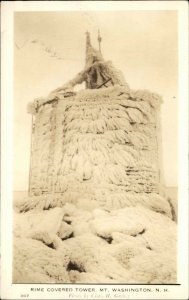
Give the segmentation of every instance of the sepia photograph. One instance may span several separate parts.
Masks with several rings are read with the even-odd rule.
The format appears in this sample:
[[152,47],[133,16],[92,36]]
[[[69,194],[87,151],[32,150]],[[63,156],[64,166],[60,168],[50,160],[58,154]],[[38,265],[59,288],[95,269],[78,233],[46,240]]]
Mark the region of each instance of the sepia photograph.
[[[178,228],[182,222],[178,212],[181,190],[179,175],[180,171],[179,149],[180,137],[179,133],[180,81],[179,60],[180,22],[178,9],[155,9],[149,8],[116,9],[100,8],[96,9],[89,0],[84,5],[69,2],[61,9],[41,9],[16,9],[12,15],[12,57],[13,61],[12,78],[12,165],[11,198],[10,207],[12,240],[11,249],[11,286],[28,286],[26,294],[17,294],[17,298],[42,299],[42,293],[47,291],[49,299],[115,299],[179,299],[169,297],[169,287],[177,288],[181,287],[181,278],[179,274],[180,250]],[[166,298],[158,298],[164,284],[168,292]],[[53,295],[54,290],[58,296]],[[60,2],[58,7],[64,4]],[[140,292],[144,293],[140,298]]]

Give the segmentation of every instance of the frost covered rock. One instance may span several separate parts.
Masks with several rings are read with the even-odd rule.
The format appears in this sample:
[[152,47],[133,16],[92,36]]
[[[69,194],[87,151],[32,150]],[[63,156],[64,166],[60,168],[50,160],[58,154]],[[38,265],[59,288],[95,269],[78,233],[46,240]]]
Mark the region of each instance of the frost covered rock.
[[136,247],[140,244],[144,243],[147,246],[145,247],[159,252],[170,251],[167,249],[175,249],[176,243],[176,224],[169,218],[158,213],[156,213],[148,209],[141,207],[130,207],[122,209],[112,212],[106,216],[97,216],[94,220],[90,221],[91,227],[94,233],[106,239],[110,239],[111,237],[113,243],[113,237],[115,237],[115,242],[119,242],[126,241],[133,244],[133,247]]
[[[90,273],[94,274],[99,275],[100,281],[101,281],[102,276],[109,281],[111,279],[122,282],[127,279],[127,272],[116,260],[116,259],[111,256],[104,251],[103,246],[107,243],[96,236],[90,234],[86,234],[81,236],[71,239],[64,241],[64,249],[68,251],[66,252],[69,257],[71,262],[71,266],[74,266],[75,271],[77,265],[77,271],[81,273]],[[95,277],[98,283],[99,282],[96,275]]]
[[130,260],[130,282],[134,282],[149,283],[151,284],[156,283],[173,283],[177,282],[176,271],[176,265],[175,254],[177,253],[168,252],[168,249],[166,253],[166,251],[161,253],[161,255],[158,253],[150,251],[146,252],[144,255],[140,256],[140,255],[136,256]]
[[91,233],[90,224],[91,223],[89,223],[92,218],[92,213],[86,210],[78,209],[78,211],[77,209],[72,217],[72,224],[74,232],[74,236],[79,236],[85,234]]
[[[87,282],[88,274],[90,273],[91,282],[102,282],[105,275],[106,279],[104,282],[142,283],[172,283],[176,282],[176,224],[167,217],[142,207],[135,207],[117,210],[110,213],[100,210],[94,211],[93,218],[90,222],[90,226],[93,234],[84,232],[80,236],[66,241],[63,248],[67,249],[71,261],[78,266],[80,271],[75,270],[72,279],[75,282]],[[99,237],[95,238],[94,233]],[[99,276],[99,281],[97,278],[97,273]],[[146,263],[143,264],[143,258]]]
[[68,263],[68,259],[66,255],[62,252],[54,250],[46,246],[39,241],[34,240],[27,238],[14,238],[14,247],[13,270],[13,283],[60,283],[64,282],[66,283],[70,281],[66,268]]
[[86,199],[79,199],[77,203],[77,207],[84,210],[92,211],[99,206],[98,201]]
[[72,226],[66,223],[67,222],[62,222],[59,229],[57,234],[58,234],[59,237],[63,240],[69,237],[73,234],[73,230]]
[[92,213],[94,218],[102,217],[106,217],[109,216],[109,213],[106,211],[102,209],[95,209]]
[[58,239],[55,236],[59,230],[62,222],[63,216],[63,211],[62,209],[58,207],[50,210],[43,210],[41,211],[37,210],[33,210],[26,213],[18,214],[19,213],[14,213],[14,227],[13,231],[15,236],[18,237],[29,237],[34,239],[41,240],[45,243],[48,244],[52,243],[55,240],[56,245],[58,243]]
[[[99,283],[176,283],[176,223],[166,216],[141,206],[123,208],[109,212],[102,209],[96,209],[92,212],[79,208],[71,204],[67,204],[62,209],[58,208],[57,213],[60,209],[64,211],[63,217],[65,221],[61,221],[57,234],[52,234],[56,232],[56,225],[52,226],[51,234],[47,232],[39,231],[32,231],[32,235],[28,235],[27,229],[38,220],[48,216],[48,212],[33,210],[24,214],[17,214],[17,218],[21,218],[19,225],[21,226],[26,222],[25,230],[15,230],[15,234],[21,238],[15,238],[14,277],[15,282],[44,282]],[[32,257],[31,266],[33,272],[37,272],[37,276],[33,273],[27,272],[30,267],[30,257]],[[44,260],[42,255],[46,255],[49,261],[48,269]],[[31,220],[35,218],[36,213],[36,220],[32,223]],[[35,264],[32,268],[32,260]],[[52,208],[51,216],[54,213]],[[63,265],[63,270],[59,267]],[[20,248],[24,249],[22,252]]]
[[72,204],[68,203],[66,203],[63,207],[64,216],[67,215],[73,215],[76,210],[76,206]]
[[142,233],[145,229],[143,224],[141,224],[139,220],[134,219],[131,217],[130,219],[126,219],[125,216],[110,216],[106,217],[102,217],[94,220],[90,222],[92,228],[96,234],[102,237],[108,238],[111,237],[112,232],[120,232],[128,235],[135,236]]
[[61,239],[55,234],[51,234],[46,231],[42,231],[38,230],[40,231],[35,231],[31,233],[28,237],[42,242],[53,249],[57,249],[61,247]]

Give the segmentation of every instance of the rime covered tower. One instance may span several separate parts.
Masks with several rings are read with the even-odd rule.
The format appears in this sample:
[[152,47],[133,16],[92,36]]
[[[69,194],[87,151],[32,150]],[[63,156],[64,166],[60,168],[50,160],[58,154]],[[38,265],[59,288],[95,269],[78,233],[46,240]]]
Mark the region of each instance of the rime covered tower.
[[[123,76],[111,63],[104,60],[100,51],[95,50],[91,45],[89,33],[86,33],[86,63],[85,67],[75,78],[54,91],[46,98],[37,99],[29,106],[29,110],[33,115],[33,125],[29,194],[36,196],[48,194],[57,199],[61,199],[61,203],[71,202],[76,203],[87,199],[97,206],[109,209],[142,204],[157,211],[169,213],[168,203],[160,196],[161,180],[161,163],[159,114],[161,99],[158,95],[147,91],[135,91],[130,89]],[[86,83],[86,89],[74,93],[74,86],[82,82]]]

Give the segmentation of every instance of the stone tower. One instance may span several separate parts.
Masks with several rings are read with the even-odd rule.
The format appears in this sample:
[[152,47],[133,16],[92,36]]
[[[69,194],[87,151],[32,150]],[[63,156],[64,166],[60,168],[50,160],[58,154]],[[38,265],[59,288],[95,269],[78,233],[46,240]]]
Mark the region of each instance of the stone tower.
[[[158,95],[145,90],[135,91],[130,89],[121,72],[113,67],[112,63],[103,59],[101,52],[93,48],[91,44],[89,33],[86,32],[86,63],[84,69],[71,80],[51,93],[47,98],[39,98],[29,105],[29,112],[33,114],[34,123],[32,136],[31,162],[29,192],[32,196],[50,195],[60,203],[84,201],[86,199],[95,205],[109,210],[126,206],[144,205],[158,211],[169,214],[170,210],[168,203],[160,196],[161,182],[161,147],[159,114],[161,99]],[[75,93],[74,86],[83,82],[87,85],[85,89]]]

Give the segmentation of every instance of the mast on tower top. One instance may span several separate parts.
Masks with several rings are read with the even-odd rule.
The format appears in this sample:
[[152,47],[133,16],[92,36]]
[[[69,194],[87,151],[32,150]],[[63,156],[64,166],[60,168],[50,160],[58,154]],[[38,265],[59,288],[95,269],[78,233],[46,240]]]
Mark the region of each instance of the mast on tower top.
[[100,54],[101,52],[101,45],[102,37],[100,35],[100,30],[98,28],[98,36],[99,50]]
[[86,47],[87,49],[90,45],[91,47],[90,34],[87,30],[86,32]]
[[[90,34],[87,30],[86,33],[86,65],[88,65],[88,66],[93,64],[94,62],[98,61],[102,61],[103,59],[101,54],[100,51],[97,50],[91,45]],[[101,37],[100,38],[101,40]]]

